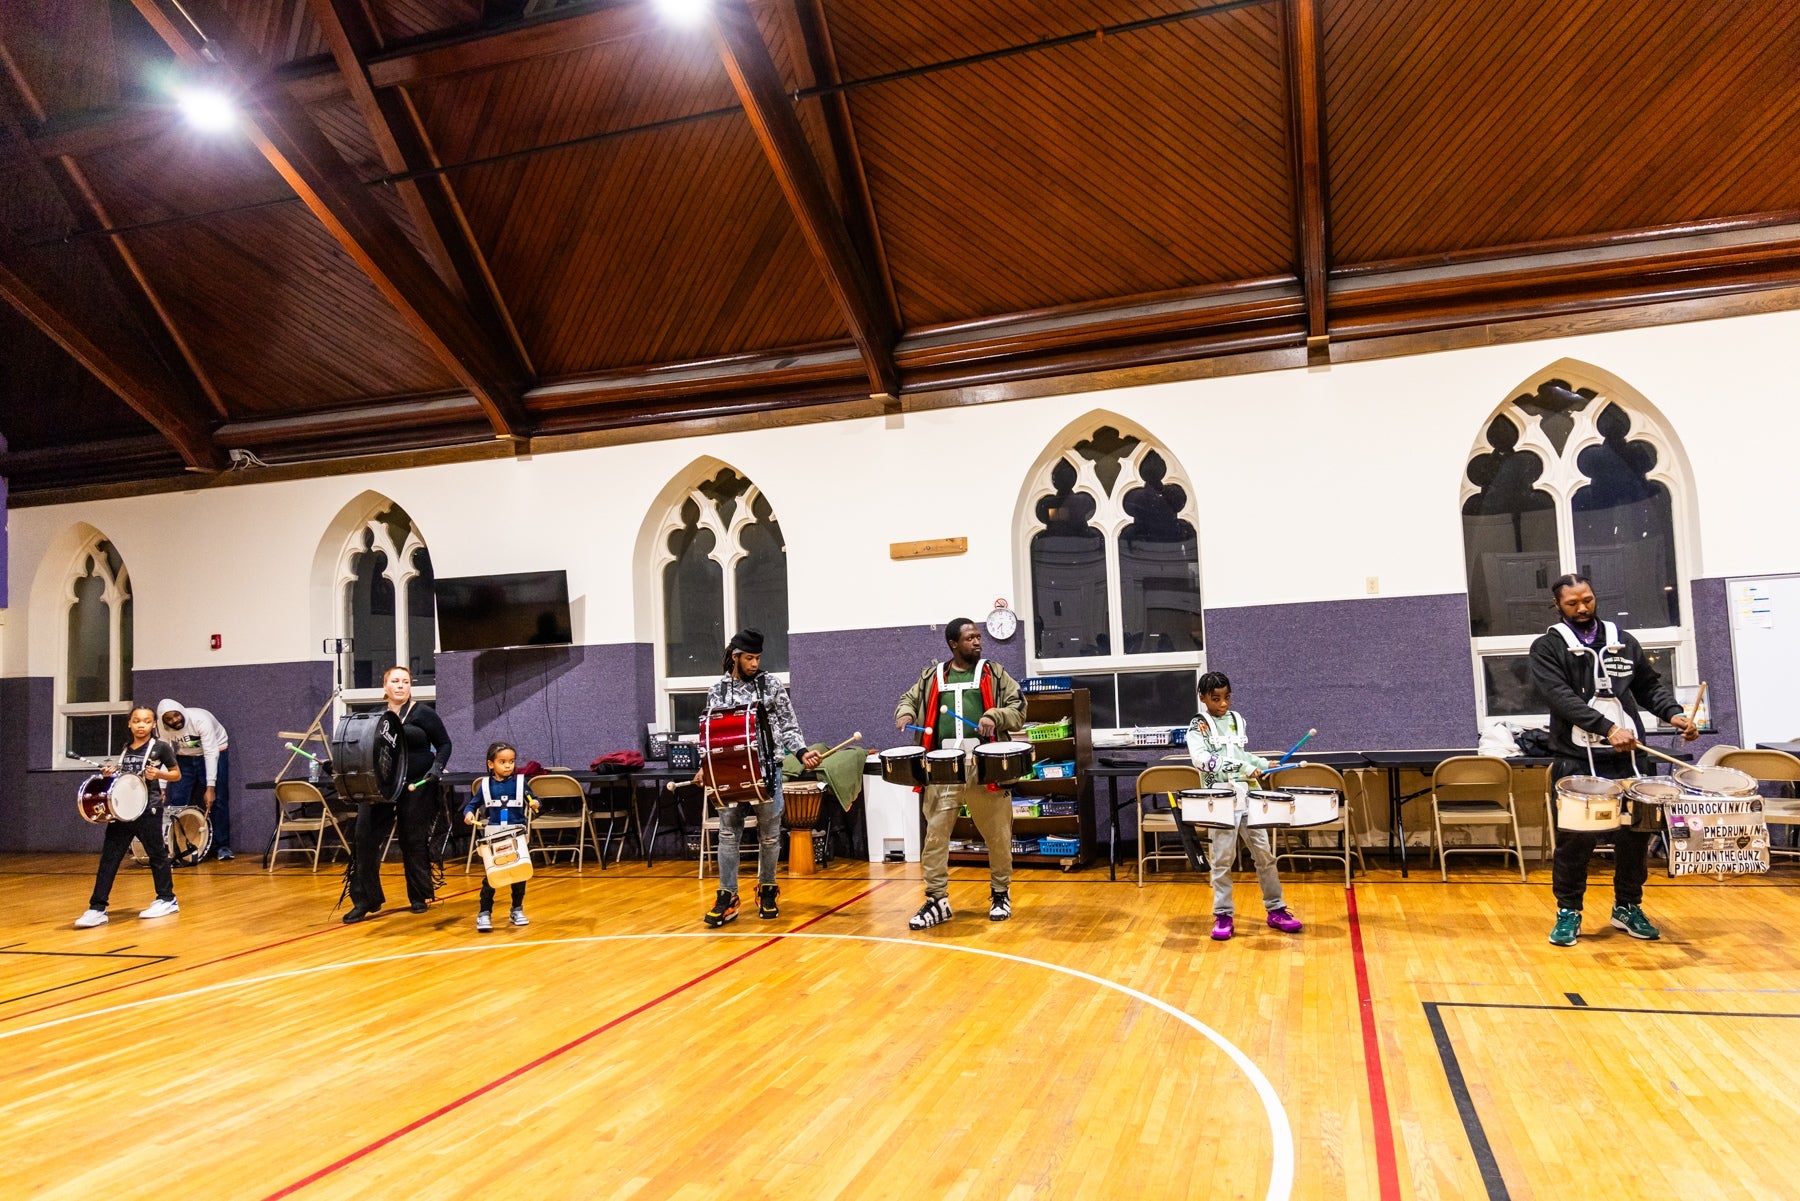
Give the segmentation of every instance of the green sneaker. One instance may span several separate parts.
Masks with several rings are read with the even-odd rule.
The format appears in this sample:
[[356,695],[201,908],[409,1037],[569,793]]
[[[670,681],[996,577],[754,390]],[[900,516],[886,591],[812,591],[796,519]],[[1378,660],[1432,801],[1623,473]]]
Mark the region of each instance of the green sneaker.
[[1660,940],[1660,931],[1647,920],[1640,906],[1636,905],[1622,905],[1613,907],[1611,915],[1611,926],[1624,931],[1633,938],[1644,940]]
[[1582,918],[1580,910],[1558,909],[1555,925],[1548,939],[1551,944],[1559,946],[1574,946],[1577,941]]

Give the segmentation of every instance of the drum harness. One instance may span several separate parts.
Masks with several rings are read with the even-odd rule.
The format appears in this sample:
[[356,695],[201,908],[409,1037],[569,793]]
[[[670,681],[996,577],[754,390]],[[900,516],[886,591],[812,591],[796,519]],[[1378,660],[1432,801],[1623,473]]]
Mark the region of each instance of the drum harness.
[[[1567,622],[1559,622],[1549,628],[1560,635],[1571,652],[1591,657],[1594,677],[1594,694],[1586,700],[1589,706],[1609,719],[1614,725],[1625,726],[1641,733],[1636,724],[1630,720],[1614,689],[1612,677],[1604,668],[1604,652],[1624,649],[1617,624],[1601,620],[1601,635],[1598,648],[1586,646]],[[1610,746],[1607,738],[1571,724],[1571,737],[1586,750],[1591,776],[1599,776],[1594,757],[1594,749],[1597,745]],[[1629,750],[1633,776],[1640,775],[1635,749]]]
[[[1248,739],[1241,720],[1235,709],[1227,713],[1230,724],[1228,731],[1215,728],[1213,715],[1203,712],[1199,715],[1205,723],[1204,737],[1212,766],[1200,769],[1211,775],[1218,769],[1222,756],[1233,750],[1247,751]],[[1240,779],[1224,781],[1237,794],[1233,812],[1242,815],[1248,812],[1248,782]],[[1226,762],[1234,765],[1241,762],[1232,755]],[[1201,768],[1196,760],[1195,767]]]

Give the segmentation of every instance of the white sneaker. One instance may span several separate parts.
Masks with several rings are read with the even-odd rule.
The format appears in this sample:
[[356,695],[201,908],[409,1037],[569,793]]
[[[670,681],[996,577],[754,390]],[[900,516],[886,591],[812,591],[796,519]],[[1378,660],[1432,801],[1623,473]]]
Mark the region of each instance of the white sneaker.
[[87,909],[74,923],[75,928],[84,929],[96,927],[105,924],[110,920],[108,914],[103,910]]
[[143,910],[138,915],[140,919],[150,919],[159,918],[179,913],[179,905],[177,900],[173,899],[167,900],[157,899],[150,906]]
[[516,927],[528,926],[530,923],[522,907],[516,907],[511,910],[510,917],[510,924]]

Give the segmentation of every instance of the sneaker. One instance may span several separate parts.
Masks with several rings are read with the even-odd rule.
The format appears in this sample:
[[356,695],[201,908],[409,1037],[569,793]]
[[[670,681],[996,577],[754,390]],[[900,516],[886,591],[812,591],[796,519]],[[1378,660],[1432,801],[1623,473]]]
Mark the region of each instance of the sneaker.
[[103,910],[98,910],[89,908],[74,923],[75,928],[82,929],[92,928],[105,924],[110,920],[108,914]]
[[478,932],[492,932],[492,922],[491,913],[487,911],[480,911],[477,916],[475,925]]
[[512,926],[519,927],[529,926],[530,922],[522,907],[515,907],[511,909],[509,921]]
[[758,891],[759,911],[759,917],[763,919],[772,919],[779,916],[779,910],[777,904],[779,889],[776,885],[760,886]]
[[1267,925],[1287,933],[1298,933],[1303,929],[1302,924],[1291,912],[1286,906],[1268,912],[1267,919]]
[[380,907],[364,908],[360,906],[355,906],[346,913],[342,919],[343,924],[354,924],[365,920],[378,912]]
[[909,921],[909,928],[913,930],[923,930],[948,921],[953,915],[952,910],[947,898],[928,898],[917,913]]
[[1631,937],[1642,940],[1660,940],[1660,931],[1648,921],[1640,906],[1635,905],[1616,905],[1611,912],[1611,926],[1624,931]]
[[216,859],[221,862],[232,861],[235,857],[234,853],[229,846],[219,848],[216,855]]
[[989,915],[989,921],[996,922],[1008,920],[1012,913],[1009,894],[1007,891],[991,891],[991,901]]
[[155,919],[179,913],[178,901],[174,899],[165,900],[157,899],[150,906],[143,910],[138,915],[140,919]]
[[1555,924],[1549,938],[1550,944],[1565,947],[1576,945],[1582,918],[1581,911],[1559,908]]
[[717,892],[712,908],[704,915],[703,920],[708,927],[717,928],[735,920],[739,915],[740,903],[738,895],[720,888]]
[[1225,941],[1231,939],[1234,935],[1234,924],[1233,915],[1229,913],[1216,913],[1214,925],[1210,937],[1216,941]]

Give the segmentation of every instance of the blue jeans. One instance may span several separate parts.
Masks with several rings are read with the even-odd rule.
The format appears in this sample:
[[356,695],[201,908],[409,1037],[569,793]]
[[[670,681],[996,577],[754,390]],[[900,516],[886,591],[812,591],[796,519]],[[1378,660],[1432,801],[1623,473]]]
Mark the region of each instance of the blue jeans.
[[721,810],[718,849],[720,888],[734,894],[738,892],[741,849],[747,810],[753,810],[756,818],[759,848],[758,877],[760,886],[775,885],[780,846],[781,819],[784,807],[781,778],[778,770],[770,784],[771,801],[753,805],[740,803]]
[[[204,757],[197,755],[177,755],[177,761],[182,780],[170,783],[168,805],[203,807],[206,783]],[[229,794],[230,778],[228,748],[218,754],[215,787],[215,802],[209,817],[212,830],[212,845],[215,850],[231,846]]]

